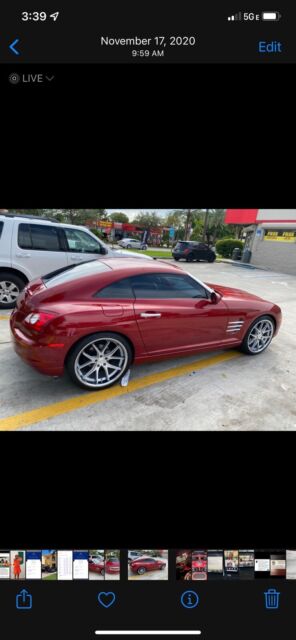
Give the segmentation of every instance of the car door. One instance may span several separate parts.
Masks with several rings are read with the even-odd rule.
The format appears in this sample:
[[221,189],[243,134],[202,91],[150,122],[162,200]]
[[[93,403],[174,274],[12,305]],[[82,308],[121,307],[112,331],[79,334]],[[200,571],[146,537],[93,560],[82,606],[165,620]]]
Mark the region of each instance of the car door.
[[45,223],[39,224],[34,222],[26,223],[15,221],[13,230],[12,251],[12,263],[14,267],[19,269],[27,276],[29,280],[42,276],[57,269],[67,266],[67,257],[62,245],[59,232],[59,227]]
[[134,276],[130,279],[135,298],[134,304],[135,316],[141,336],[147,351],[152,355],[159,355],[179,352],[198,348],[213,347],[220,345],[226,340],[226,331],[229,312],[226,305],[220,297],[216,304],[211,301],[205,288],[193,278],[187,274],[157,273]]
[[208,256],[208,246],[202,243],[198,243],[195,247],[194,253],[197,260],[207,260]]
[[67,227],[63,227],[63,231],[66,239],[66,246],[67,262],[69,265],[95,259],[106,253],[99,241],[83,230]]

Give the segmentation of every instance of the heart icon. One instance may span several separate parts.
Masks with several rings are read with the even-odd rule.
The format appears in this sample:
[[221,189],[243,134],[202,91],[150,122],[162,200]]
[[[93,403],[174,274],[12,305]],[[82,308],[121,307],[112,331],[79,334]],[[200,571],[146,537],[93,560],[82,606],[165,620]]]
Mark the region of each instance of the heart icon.
[[99,604],[103,606],[104,608],[108,608],[112,606],[116,600],[116,596],[114,592],[99,592],[98,595],[98,600]]

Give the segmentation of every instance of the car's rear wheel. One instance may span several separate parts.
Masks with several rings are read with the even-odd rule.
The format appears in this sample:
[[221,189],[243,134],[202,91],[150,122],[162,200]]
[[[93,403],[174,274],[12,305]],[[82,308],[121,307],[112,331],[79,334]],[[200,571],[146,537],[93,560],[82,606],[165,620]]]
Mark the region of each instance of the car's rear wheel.
[[139,575],[143,575],[146,571],[146,568],[144,567],[140,567],[137,571],[137,572]]
[[75,383],[84,388],[97,390],[109,387],[120,380],[130,366],[132,359],[132,350],[130,345],[125,338],[116,334],[104,332],[91,335],[79,341],[70,354],[66,362],[66,367],[71,378]]
[[216,256],[214,254],[212,257],[211,255],[208,259],[208,262],[211,263],[212,263],[216,260]]
[[274,334],[275,326],[274,321],[268,316],[262,316],[253,322],[246,335],[240,348],[243,352],[249,355],[256,355],[263,352],[269,345],[272,339]]
[[127,249],[131,249],[132,247],[129,243],[127,246]]
[[25,283],[22,279],[15,275],[7,272],[0,272],[0,308],[5,309],[9,309],[14,307],[17,298],[20,293],[25,286]]
[[100,572],[101,577],[102,576],[105,576],[105,571],[103,568]]

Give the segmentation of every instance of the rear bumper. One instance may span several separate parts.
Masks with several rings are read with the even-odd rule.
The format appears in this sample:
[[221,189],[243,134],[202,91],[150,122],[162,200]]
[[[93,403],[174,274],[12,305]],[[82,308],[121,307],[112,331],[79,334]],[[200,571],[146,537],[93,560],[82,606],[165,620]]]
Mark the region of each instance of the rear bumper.
[[61,376],[64,371],[64,361],[65,347],[56,347],[45,345],[37,341],[33,341],[23,334],[21,330],[13,326],[11,322],[11,330],[13,341],[13,346],[15,351],[19,357],[32,367],[39,371],[41,373],[52,376]]

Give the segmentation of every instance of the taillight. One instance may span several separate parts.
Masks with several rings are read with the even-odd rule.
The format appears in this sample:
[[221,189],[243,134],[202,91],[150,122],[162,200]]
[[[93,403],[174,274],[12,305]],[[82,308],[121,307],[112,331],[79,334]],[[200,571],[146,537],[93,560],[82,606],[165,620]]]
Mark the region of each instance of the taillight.
[[187,247],[184,251],[185,254],[189,253],[190,251],[189,247],[188,249]]
[[54,314],[41,312],[39,313],[31,313],[25,318],[24,322],[35,330],[37,331],[41,331],[47,323],[51,321],[52,319],[56,317],[56,314]]

